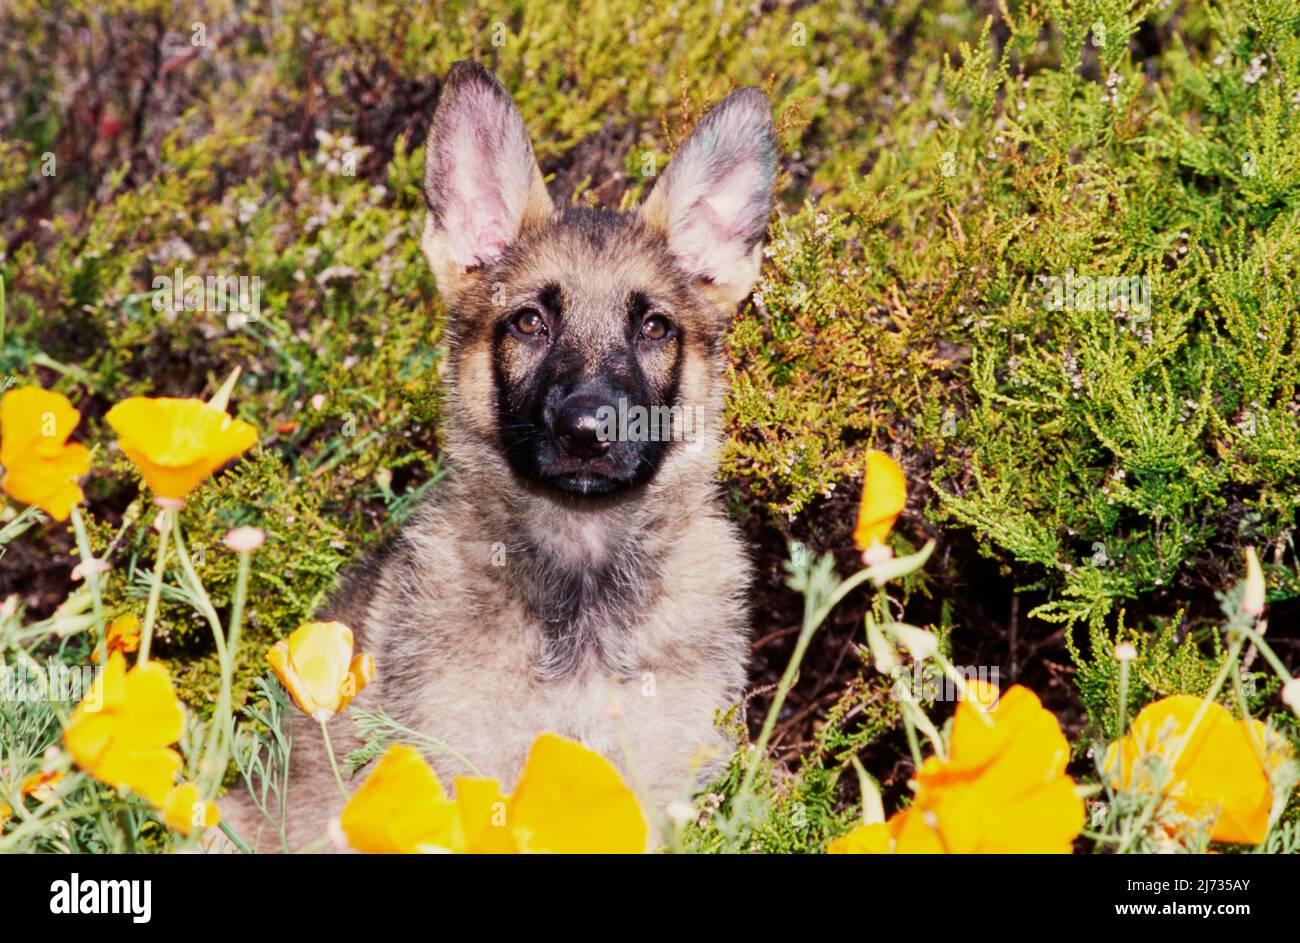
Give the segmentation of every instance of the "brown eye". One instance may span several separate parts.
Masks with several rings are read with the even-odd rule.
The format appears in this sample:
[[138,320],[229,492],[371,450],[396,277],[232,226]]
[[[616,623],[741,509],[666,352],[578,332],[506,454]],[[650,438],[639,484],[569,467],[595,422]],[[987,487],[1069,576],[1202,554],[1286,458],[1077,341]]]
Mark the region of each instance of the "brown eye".
[[511,323],[517,332],[528,337],[536,337],[543,336],[547,333],[545,319],[536,309],[526,308],[516,313]]
[[671,323],[664,317],[655,315],[646,319],[641,328],[641,337],[648,341],[660,341],[667,337],[671,330]]

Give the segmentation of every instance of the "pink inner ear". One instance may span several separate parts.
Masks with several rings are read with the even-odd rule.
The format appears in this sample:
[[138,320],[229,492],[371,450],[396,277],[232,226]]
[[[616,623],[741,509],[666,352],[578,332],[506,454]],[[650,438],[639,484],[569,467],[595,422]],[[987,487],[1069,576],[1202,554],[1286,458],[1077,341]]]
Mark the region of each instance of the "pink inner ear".
[[760,177],[755,166],[747,162],[737,167],[720,180],[692,205],[684,210],[671,226],[670,244],[679,261],[687,271],[722,281],[734,266],[744,261],[746,253],[746,232],[751,228],[752,202]]
[[439,143],[440,193],[444,199],[440,214],[452,260],[464,270],[496,259],[516,235],[530,189],[533,157],[521,124],[517,128],[509,103],[498,100],[489,90],[470,89],[463,92],[455,111],[446,116]]
[[447,132],[442,161],[448,184],[445,190],[447,199],[443,214],[451,255],[456,264],[467,269],[499,256],[509,239],[512,221],[501,190],[502,182],[493,178],[493,157],[484,138],[463,115]]
[[469,205],[456,199],[443,218],[448,235],[448,245],[453,261],[464,270],[494,260],[503,252],[509,241],[505,210],[500,202],[484,196]]

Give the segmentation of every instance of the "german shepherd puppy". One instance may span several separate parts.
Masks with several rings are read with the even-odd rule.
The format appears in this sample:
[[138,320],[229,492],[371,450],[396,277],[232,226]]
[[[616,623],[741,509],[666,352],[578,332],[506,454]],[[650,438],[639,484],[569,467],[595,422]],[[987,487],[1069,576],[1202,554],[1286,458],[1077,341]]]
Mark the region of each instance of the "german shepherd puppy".
[[[730,746],[715,720],[740,697],[745,680],[747,560],[715,484],[726,367],[722,340],[730,318],[759,276],[761,243],[773,206],[775,143],[769,101],[754,87],[735,91],[704,117],[638,209],[627,212],[558,207],[551,202],[519,112],[490,72],[468,60],[450,69],[426,143],[424,252],[451,312],[445,449],[453,474],[383,551],[353,570],[322,617],[345,622],[376,662],[376,679],[355,702],[447,744],[509,790],[537,733],[548,730],[582,742],[608,757],[660,807],[707,781],[700,756],[725,759]],[[295,722],[287,815],[292,848],[320,837],[342,805],[314,722]],[[268,822],[238,803],[227,803],[228,818],[244,838],[265,851],[280,847]],[[428,757],[445,784],[468,769],[451,752]],[[342,715],[329,728],[340,756],[358,741]]]

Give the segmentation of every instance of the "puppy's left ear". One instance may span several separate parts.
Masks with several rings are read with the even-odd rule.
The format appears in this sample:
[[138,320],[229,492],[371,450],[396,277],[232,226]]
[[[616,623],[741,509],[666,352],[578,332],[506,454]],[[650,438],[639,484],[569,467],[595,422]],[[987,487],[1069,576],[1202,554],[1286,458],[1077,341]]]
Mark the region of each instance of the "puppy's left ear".
[[758,278],[761,261],[760,244],[773,210],[776,163],[776,144],[770,104],[760,89],[749,87],[733,92],[705,115],[670,163],[639,212],[646,223],[664,232],[677,265],[697,282],[698,287],[722,307],[733,308],[750,292]]

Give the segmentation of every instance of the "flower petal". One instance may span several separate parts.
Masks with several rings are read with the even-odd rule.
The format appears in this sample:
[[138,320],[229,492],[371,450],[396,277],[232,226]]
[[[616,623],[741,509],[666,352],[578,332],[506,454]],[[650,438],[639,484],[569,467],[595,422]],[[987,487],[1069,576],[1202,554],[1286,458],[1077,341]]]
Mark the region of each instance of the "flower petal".
[[643,853],[646,849],[648,829],[638,801],[609,761],[582,745],[548,732],[535,739],[510,802],[509,819],[520,848],[526,852],[575,853]]
[[864,551],[876,543],[883,543],[906,503],[906,480],[903,470],[893,458],[881,451],[871,450],[866,454],[864,484],[854,536],[855,544]]
[[498,780],[467,777],[458,777],[455,781],[455,794],[458,813],[459,836],[456,850],[482,854],[514,853],[518,851],[510,826],[509,802],[502,794]]
[[0,401],[0,462],[4,467],[3,490],[16,500],[39,508],[58,520],[66,520],[73,506],[85,499],[77,480],[89,470],[90,453],[83,445],[65,443],[79,419],[79,414],[63,396],[35,387],[26,387],[8,392]]
[[159,808],[165,823],[174,830],[188,836],[196,829],[204,829],[219,824],[220,816],[215,803],[200,800],[197,786],[193,783],[185,782],[174,787],[167,794]]
[[833,840],[828,845],[827,854],[885,854],[890,852],[891,839],[890,828],[887,823],[881,822],[868,825],[859,825],[847,834]]
[[438,779],[418,751],[409,746],[393,745],[382,756],[361,787],[350,799],[340,818],[340,826],[351,848],[368,853],[413,853],[426,848],[452,849],[456,842],[456,806],[448,800]]

